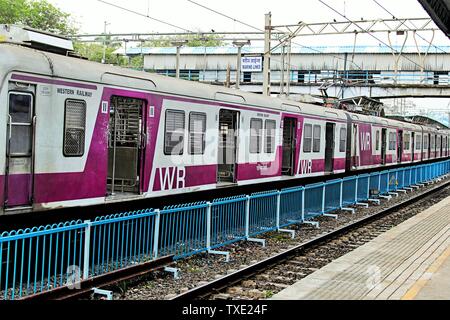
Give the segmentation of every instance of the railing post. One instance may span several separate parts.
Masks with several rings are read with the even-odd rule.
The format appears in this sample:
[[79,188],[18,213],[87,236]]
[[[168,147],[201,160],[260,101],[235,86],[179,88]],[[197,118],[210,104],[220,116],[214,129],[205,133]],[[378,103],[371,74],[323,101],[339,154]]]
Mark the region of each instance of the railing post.
[[153,252],[154,258],[155,260],[158,256],[159,237],[160,221],[160,215],[161,217],[160,210],[156,208],[155,213],[156,213],[155,220],[154,238],[153,245]]
[[380,195],[381,193],[381,172],[379,172],[378,175],[378,189]]
[[301,207],[302,221],[302,222],[305,221],[305,214],[304,216],[305,212],[305,188],[303,188],[302,191]]
[[340,186],[340,209],[342,209],[343,205],[343,179],[341,179]]
[[389,185],[390,173],[389,170],[386,176],[387,188],[387,192],[391,191],[390,190]]
[[371,198],[370,197],[370,182],[371,178],[370,175],[366,178],[368,179],[367,184],[367,199]]
[[322,214],[326,213],[325,212],[325,208],[326,194],[326,185],[327,184],[323,183],[323,187],[321,188],[323,188],[322,201]]
[[245,221],[245,237],[248,238],[249,238],[249,232],[250,208],[250,196],[246,195],[246,204]]
[[92,224],[90,220],[86,220],[85,223],[88,225],[85,227],[84,240],[84,251],[83,272],[83,280],[87,280],[89,277],[89,271],[90,251],[90,250],[91,228]]
[[358,186],[359,176],[356,176],[355,181],[355,203],[359,202],[358,201]]
[[277,200],[276,223],[276,227],[278,231],[280,228],[280,211],[281,197],[281,193],[279,190],[277,193]]
[[211,202],[207,202],[207,238],[206,245],[208,250],[211,249],[211,212],[212,206]]

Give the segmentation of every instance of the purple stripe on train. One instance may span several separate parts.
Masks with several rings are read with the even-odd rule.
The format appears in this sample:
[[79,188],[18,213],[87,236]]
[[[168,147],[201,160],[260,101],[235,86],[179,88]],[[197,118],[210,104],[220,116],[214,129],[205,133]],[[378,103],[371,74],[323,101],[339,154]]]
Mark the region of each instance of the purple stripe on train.
[[88,84],[65,81],[61,80],[51,79],[39,77],[25,75],[13,74],[11,78],[13,80],[41,83],[48,84],[59,85],[78,88],[93,90],[97,90],[97,86]]

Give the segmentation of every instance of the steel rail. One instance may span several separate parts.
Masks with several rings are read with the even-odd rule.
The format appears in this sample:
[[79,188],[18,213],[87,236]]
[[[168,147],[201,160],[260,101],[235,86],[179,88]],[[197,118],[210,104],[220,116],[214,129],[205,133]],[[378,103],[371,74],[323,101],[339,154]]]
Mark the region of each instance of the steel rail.
[[116,284],[122,281],[128,281],[155,271],[160,270],[173,263],[173,255],[169,255],[161,258],[144,263],[111,272],[91,278],[72,284],[73,289],[69,286],[60,287],[47,291],[24,297],[18,300],[42,301],[45,300],[63,300],[78,299],[86,296],[93,292],[93,288],[102,288]]
[[384,209],[381,211],[367,217],[362,218],[348,225],[343,226],[324,235],[320,236],[273,256],[230,274],[203,285],[192,289],[176,296],[170,300],[187,300],[200,299],[209,295],[220,292],[229,287],[244,280],[260,273],[293,257],[298,255],[308,249],[326,242],[336,237],[361,227],[371,222],[383,217],[392,212],[396,211],[449,186],[450,186],[450,179],[444,183],[438,186],[428,190],[412,198],[407,199],[401,202]]

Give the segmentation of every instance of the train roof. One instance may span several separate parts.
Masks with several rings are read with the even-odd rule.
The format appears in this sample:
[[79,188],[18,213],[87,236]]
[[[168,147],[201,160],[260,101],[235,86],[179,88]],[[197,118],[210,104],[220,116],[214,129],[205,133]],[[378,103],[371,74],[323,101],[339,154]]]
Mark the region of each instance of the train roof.
[[151,91],[197,98],[264,107],[281,111],[301,112],[307,114],[323,116],[330,118],[347,120],[348,113],[352,118],[381,124],[402,126],[414,130],[419,130],[422,126],[390,119],[351,113],[337,109],[332,109],[275,97],[268,97],[261,95],[224,87],[205,84],[174,78],[146,72],[123,68],[37,50],[9,43],[0,43],[0,55],[2,59],[0,66],[0,75],[5,75],[13,71],[25,72],[86,82],[104,84],[115,86],[132,88],[147,91]]

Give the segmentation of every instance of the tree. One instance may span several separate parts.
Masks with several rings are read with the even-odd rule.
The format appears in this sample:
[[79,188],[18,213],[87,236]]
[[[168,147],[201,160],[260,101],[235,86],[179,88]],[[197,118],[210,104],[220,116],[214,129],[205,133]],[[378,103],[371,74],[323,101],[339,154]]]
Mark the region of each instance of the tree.
[[0,0],[0,24],[20,24],[28,26],[32,28],[63,35],[75,35],[78,30],[70,15],[51,4],[46,0]]
[[224,44],[222,40],[219,35],[204,35],[200,34],[195,34],[184,36],[178,36],[158,37],[143,43],[142,46],[147,47],[172,47],[172,41],[187,40],[186,46],[189,47],[203,47],[201,46],[210,47],[220,46]]
[[[104,46],[103,44],[95,43],[84,43],[74,42],[74,48],[77,53],[91,61],[101,62],[103,58]],[[120,43],[119,45],[113,43],[109,43],[111,44],[106,46],[105,55],[105,63],[107,64],[122,65],[126,65],[127,59],[120,55],[113,53],[120,47]]]

